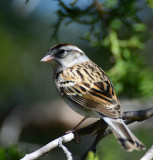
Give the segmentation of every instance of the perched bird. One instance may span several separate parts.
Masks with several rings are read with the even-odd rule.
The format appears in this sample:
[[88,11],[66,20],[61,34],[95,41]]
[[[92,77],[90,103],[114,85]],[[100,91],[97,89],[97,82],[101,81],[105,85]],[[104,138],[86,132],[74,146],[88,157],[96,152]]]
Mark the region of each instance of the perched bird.
[[117,98],[111,82],[109,78],[103,70],[96,64],[89,59],[83,51],[74,45],[68,44],[62,43],[64,44],[59,44],[50,48],[46,56],[40,60],[43,62],[47,62],[51,63],[54,69],[54,83],[58,91],[65,101],[73,110],[87,118],[87,117],[91,117],[102,118],[109,126],[118,140],[122,147],[125,151],[141,150],[145,149],[143,143],[138,140],[128,128],[122,119],[120,104]]

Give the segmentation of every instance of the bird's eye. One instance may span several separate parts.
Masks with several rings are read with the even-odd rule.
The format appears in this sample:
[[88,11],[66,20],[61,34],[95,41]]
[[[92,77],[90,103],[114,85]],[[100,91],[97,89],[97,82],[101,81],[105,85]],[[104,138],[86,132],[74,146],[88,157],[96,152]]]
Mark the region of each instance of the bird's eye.
[[58,51],[57,54],[58,57],[62,57],[66,56],[66,51],[62,49]]

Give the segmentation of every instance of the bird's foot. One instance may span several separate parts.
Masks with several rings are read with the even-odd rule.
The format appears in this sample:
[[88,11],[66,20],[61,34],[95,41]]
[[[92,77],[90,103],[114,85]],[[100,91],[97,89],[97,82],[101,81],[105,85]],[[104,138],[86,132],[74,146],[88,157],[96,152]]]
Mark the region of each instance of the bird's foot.
[[78,144],[80,143],[81,139],[79,134],[78,133],[77,129],[75,128],[74,128],[71,130],[66,131],[66,134],[70,133],[74,133],[74,142]]

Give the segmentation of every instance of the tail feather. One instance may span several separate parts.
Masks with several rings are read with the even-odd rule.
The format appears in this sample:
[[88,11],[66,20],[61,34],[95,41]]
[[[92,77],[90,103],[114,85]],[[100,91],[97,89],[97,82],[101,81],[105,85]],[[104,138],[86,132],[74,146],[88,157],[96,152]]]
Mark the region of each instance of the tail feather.
[[136,138],[126,125],[123,121],[122,119],[114,119],[107,117],[103,117],[104,121],[109,125],[115,136],[116,137],[123,148],[124,149],[127,151],[131,152],[132,151],[135,149],[136,150],[144,150],[145,148],[144,144]]

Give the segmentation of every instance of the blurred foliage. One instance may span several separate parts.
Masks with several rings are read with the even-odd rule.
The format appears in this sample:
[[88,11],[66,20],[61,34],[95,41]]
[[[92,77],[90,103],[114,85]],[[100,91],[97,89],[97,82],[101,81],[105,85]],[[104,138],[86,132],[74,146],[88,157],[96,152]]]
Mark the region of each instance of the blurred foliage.
[[147,0],[147,3],[150,8],[153,8],[153,1],[151,0]]
[[45,73],[43,66],[40,62],[40,60],[46,53],[48,46],[47,41],[48,43],[49,36],[47,37],[48,34],[47,29],[45,31],[46,23],[39,17],[37,19],[38,15],[34,14],[29,17],[22,16],[23,12],[12,6],[14,1],[6,0],[4,1],[0,1],[0,44],[0,109],[6,109],[9,107],[13,107],[22,104],[29,103],[36,100],[38,101],[40,98],[44,97],[44,99],[49,96],[49,100],[51,94],[55,95],[51,93],[51,85],[46,87],[47,92],[42,92],[44,89],[43,82],[46,82],[46,77],[41,75]]
[[[142,51],[145,47],[145,43],[152,38],[153,32],[148,30],[147,25],[143,22],[142,22],[137,13],[142,9],[138,7],[137,1],[119,0],[107,0],[101,2],[97,0],[93,0],[88,3],[88,6],[78,7],[79,0],[76,0],[70,3],[67,3],[61,0],[57,0],[58,2],[59,8],[56,13],[58,17],[57,23],[54,25],[55,31],[51,37],[54,38],[58,41],[58,32],[62,24],[68,25],[74,22],[78,24],[85,25],[89,26],[89,30],[80,38],[88,42],[95,50],[95,52],[99,52],[99,54],[110,54],[110,61],[112,65],[110,69],[107,72],[113,82],[116,91],[118,95],[125,95],[129,97],[139,97],[151,95],[153,92],[153,76],[152,71],[146,64],[145,60],[141,55]],[[146,6],[152,7],[152,1],[147,0]],[[107,53],[103,53],[104,50]]]
[[92,152],[91,151],[88,153],[87,160],[99,160],[99,159],[98,155],[96,155]]
[[23,153],[20,153],[17,148],[16,146],[9,146],[11,147],[4,148],[0,148],[0,160],[18,160],[22,158],[23,157]]

